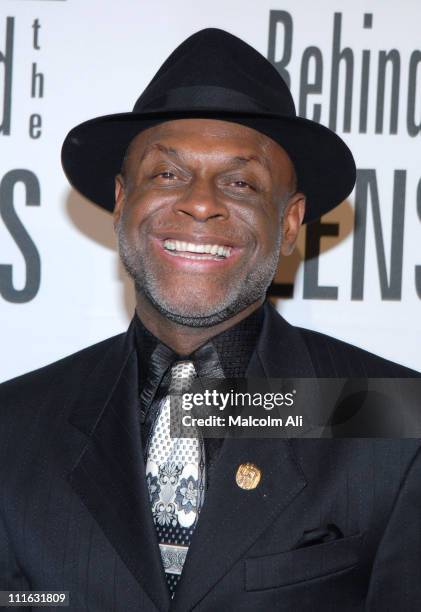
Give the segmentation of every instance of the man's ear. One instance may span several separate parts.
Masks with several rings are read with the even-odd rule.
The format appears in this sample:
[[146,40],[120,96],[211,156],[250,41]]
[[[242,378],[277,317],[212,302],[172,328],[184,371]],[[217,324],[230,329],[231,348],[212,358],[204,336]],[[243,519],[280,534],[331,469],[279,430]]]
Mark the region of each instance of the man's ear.
[[305,212],[306,199],[304,194],[297,192],[290,198],[285,207],[283,218],[282,231],[281,254],[285,256],[290,255],[292,252],[296,243]]
[[118,174],[115,178],[115,204],[113,213],[113,217],[114,227],[115,227],[119,220],[121,215],[125,198],[124,183],[124,179],[122,175]]

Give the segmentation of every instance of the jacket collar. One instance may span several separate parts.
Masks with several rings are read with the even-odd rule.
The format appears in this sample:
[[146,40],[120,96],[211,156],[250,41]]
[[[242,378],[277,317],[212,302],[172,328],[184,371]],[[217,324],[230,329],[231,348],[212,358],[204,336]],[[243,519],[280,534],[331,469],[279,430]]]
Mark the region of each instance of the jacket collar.
[[313,378],[316,374],[307,346],[301,334],[300,329],[291,325],[279,314],[268,300],[265,304],[265,316],[262,330],[255,353],[249,365],[247,376],[263,376],[269,378]]

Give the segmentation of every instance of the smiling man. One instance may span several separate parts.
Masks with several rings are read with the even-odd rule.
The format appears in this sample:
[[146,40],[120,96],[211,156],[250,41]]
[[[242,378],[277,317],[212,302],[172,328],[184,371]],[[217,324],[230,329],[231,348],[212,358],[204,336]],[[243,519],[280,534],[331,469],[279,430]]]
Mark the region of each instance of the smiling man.
[[206,340],[243,319],[263,303],[268,288],[275,274],[280,251],[286,255],[292,251],[304,214],[305,196],[297,191],[294,168],[286,152],[268,137],[242,125],[211,119],[182,119],[164,123],[140,133],[131,143],[125,159],[123,173],[116,178],[116,206],[114,212],[122,261],[135,282],[138,311],[149,330],[180,354],[189,354]]
[[[301,223],[313,220],[340,203],[353,189],[356,167],[349,149],[331,130],[297,116],[289,90],[273,66],[246,43],[222,30],[206,29],[191,36],[170,55],[136,103],[133,112],[93,119],[74,128],[65,139],[62,156],[64,169],[72,185],[91,200],[113,213],[121,258],[135,285],[136,311],[128,331],[0,386],[1,445],[0,588],[6,591],[67,591],[70,610],[171,612],[357,610],[419,610],[421,605],[420,440],[267,438],[206,438],[195,428],[189,437],[171,435],[172,419],[180,417],[176,395],[207,379],[408,378],[418,374],[352,346],[321,334],[289,325],[265,299],[280,256],[293,250]],[[318,398],[310,395],[308,410],[316,414]]]

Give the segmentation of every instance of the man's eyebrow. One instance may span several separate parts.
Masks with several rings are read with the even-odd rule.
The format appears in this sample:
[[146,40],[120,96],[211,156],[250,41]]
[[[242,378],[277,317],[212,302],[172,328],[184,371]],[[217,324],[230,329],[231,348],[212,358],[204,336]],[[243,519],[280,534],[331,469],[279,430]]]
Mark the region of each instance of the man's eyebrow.
[[236,156],[231,159],[232,162],[235,163],[242,165],[245,165],[251,161],[254,161],[258,163],[267,169],[269,168],[269,164],[268,160],[264,157],[263,157],[253,154],[246,156]]
[[181,157],[177,150],[171,147],[167,147],[161,143],[157,142],[148,145],[145,149],[139,161],[140,164],[148,155],[157,150],[158,150],[168,155],[176,158],[181,160]]
[[[183,155],[172,147],[168,147],[158,142],[147,145],[140,159],[139,163],[142,163],[147,156],[157,150],[171,157],[174,157],[176,160],[183,161]],[[245,165],[250,162],[255,161],[265,168],[269,170],[269,162],[265,157],[254,154],[244,155],[234,156],[226,159],[227,162],[234,165]]]

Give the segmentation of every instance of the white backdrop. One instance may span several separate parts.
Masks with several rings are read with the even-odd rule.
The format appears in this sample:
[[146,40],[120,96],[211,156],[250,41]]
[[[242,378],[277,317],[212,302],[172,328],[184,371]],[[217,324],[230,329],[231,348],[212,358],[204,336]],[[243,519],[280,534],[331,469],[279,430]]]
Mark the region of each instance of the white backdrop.
[[[321,123],[332,123],[335,104],[335,67],[340,53],[337,109],[337,130],[353,150],[360,173],[359,207],[368,206],[364,240],[355,241],[353,206],[355,195],[323,219],[338,236],[323,236],[320,241],[321,256],[304,264],[305,230],[295,254],[280,266],[277,282],[294,282],[293,297],[276,301],[280,312],[291,322],[328,333],[421,371],[421,256],[421,131],[421,62],[419,30],[421,7],[419,0],[359,0],[349,1],[237,0],[190,1],[150,0],[2,0],[0,8],[0,319],[1,347],[0,381],[21,374],[126,329],[134,308],[131,286],[118,263],[110,216],[75,193],[67,184],[60,163],[60,148],[67,131],[81,121],[103,114],[130,110],[136,99],[168,54],[186,37],[203,27],[220,27],[240,36],[268,57],[270,23],[280,22],[272,30],[273,60],[284,64],[291,77],[291,88],[297,104],[304,91],[299,79],[315,84],[303,110],[311,119],[320,104]],[[285,23],[291,34],[291,58],[287,63],[286,54]],[[382,81],[384,88],[384,118],[381,126]],[[305,57],[313,55],[306,78]],[[346,101],[352,104],[347,126]],[[387,58],[385,76],[382,80],[382,61]],[[372,205],[377,187],[379,207]],[[317,286],[337,287],[325,291]]]

